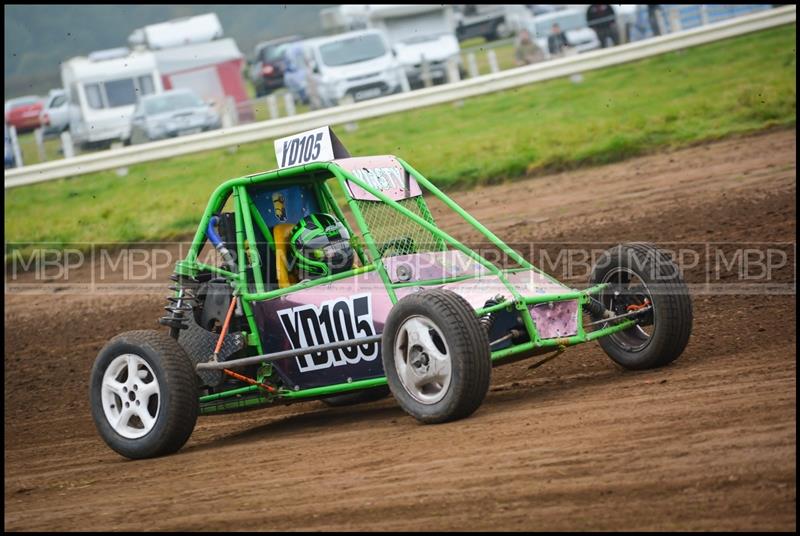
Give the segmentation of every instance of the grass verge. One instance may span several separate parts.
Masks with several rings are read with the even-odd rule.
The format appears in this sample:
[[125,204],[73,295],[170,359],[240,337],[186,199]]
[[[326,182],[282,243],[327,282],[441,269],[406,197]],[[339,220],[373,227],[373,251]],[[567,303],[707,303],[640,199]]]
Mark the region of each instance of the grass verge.
[[[771,127],[796,125],[796,28],[795,24],[584,74],[581,82],[559,79],[484,96],[359,122],[355,132],[336,131],[353,155],[396,153],[442,187],[465,187],[484,182],[496,182],[538,173],[612,162],[642,154]],[[7,190],[5,200],[6,252],[38,242],[57,243],[170,239],[194,231],[210,193],[222,180],[276,167],[271,140],[237,147],[133,166],[124,178],[111,171]]]

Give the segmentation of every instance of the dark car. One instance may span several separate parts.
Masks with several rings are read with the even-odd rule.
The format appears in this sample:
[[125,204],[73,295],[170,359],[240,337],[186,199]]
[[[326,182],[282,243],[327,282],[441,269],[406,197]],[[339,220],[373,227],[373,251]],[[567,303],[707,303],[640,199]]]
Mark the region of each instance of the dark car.
[[130,142],[134,144],[190,134],[220,128],[221,122],[219,115],[212,106],[206,103],[193,91],[185,89],[178,89],[142,97],[137,105],[133,116]]
[[37,128],[41,125],[39,115],[43,108],[44,104],[43,99],[38,96],[26,96],[10,100],[5,103],[5,120],[9,125],[13,125],[19,133],[29,132]]
[[289,36],[260,43],[254,48],[254,57],[250,65],[250,77],[255,89],[257,97],[265,96],[284,85],[283,79],[285,68],[284,54],[288,44],[302,40],[301,36]]

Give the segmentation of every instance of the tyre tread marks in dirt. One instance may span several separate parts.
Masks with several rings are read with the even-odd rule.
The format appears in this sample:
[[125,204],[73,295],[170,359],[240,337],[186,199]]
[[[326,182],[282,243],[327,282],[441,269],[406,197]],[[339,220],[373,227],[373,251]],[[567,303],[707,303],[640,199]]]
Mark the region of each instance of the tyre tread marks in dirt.
[[[488,335],[476,317],[473,309],[463,297],[451,291],[443,289],[430,289],[411,294],[400,300],[392,310],[386,322],[383,348],[390,350],[383,353],[384,368],[390,387],[395,384],[392,392],[402,407],[419,421],[429,424],[447,422],[464,418],[476,411],[483,401],[489,388],[491,371],[491,359],[489,349]],[[453,370],[453,380],[450,386],[450,392],[440,401],[432,405],[421,404],[406,393],[397,375],[392,352],[395,335],[402,321],[414,314],[421,314],[433,320],[442,332],[450,349],[451,363]]]
[[[617,265],[627,266],[627,255],[636,255],[637,265],[643,267],[644,273],[637,273],[647,285],[658,283],[658,291],[654,300],[655,313],[658,323],[651,342],[639,355],[626,351],[615,344],[610,337],[599,338],[599,344],[612,359],[623,367],[633,370],[644,370],[665,366],[679,357],[688,343],[691,334],[693,313],[691,298],[681,273],[668,254],[651,243],[637,242],[620,244],[605,252],[592,272],[591,277],[592,284],[596,284],[602,279],[603,271]],[[657,276],[657,282],[650,277],[651,272]],[[606,256],[610,257],[610,262],[602,262]],[[656,267],[652,265],[656,260]]]
[[[91,394],[92,412],[99,429],[102,425],[101,434],[112,449],[124,456],[134,459],[158,457],[176,452],[187,442],[195,426],[199,412],[198,383],[192,364],[180,345],[165,332],[153,330],[136,330],[122,333],[112,338],[100,352],[92,371]],[[144,437],[133,440],[121,437],[110,428],[103,413],[99,391],[95,389],[95,382],[101,382],[105,370],[97,370],[100,364],[107,366],[114,357],[127,352],[138,353],[151,364],[161,385],[160,415],[154,428]]]

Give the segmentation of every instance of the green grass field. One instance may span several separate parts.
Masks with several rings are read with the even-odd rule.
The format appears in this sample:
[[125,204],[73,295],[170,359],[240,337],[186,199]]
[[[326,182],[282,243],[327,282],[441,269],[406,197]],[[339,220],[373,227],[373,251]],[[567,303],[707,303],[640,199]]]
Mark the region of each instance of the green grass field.
[[[496,182],[544,172],[605,163],[655,151],[772,127],[796,125],[796,25],[791,25],[585,74],[581,83],[560,79],[470,99],[458,104],[450,103],[359,122],[356,132],[335,129],[353,155],[396,153],[443,187],[466,187],[482,182]],[[10,244],[8,250],[36,242],[95,242],[167,239],[193,232],[213,189],[223,180],[276,167],[271,140],[249,145],[132,166],[124,178],[111,171],[7,190],[5,201],[6,241],[24,244]]]

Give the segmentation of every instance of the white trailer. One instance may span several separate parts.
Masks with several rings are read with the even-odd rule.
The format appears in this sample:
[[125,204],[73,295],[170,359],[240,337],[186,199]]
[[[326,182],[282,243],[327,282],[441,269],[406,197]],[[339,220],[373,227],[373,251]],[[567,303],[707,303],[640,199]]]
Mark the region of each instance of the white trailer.
[[93,53],[90,58],[76,57],[62,63],[61,68],[62,83],[70,103],[70,132],[73,142],[82,146],[109,145],[115,141],[127,142],[130,136],[131,118],[139,96],[163,92],[163,86],[154,55],[150,52],[137,51],[130,53],[125,49],[119,49],[114,53]]
[[345,4],[347,5],[338,5],[320,10],[320,19],[321,25],[326,34],[331,35],[351,31],[366,29],[368,24],[367,9],[368,5]]
[[215,13],[209,13],[201,15],[180,18],[146,26],[136,30],[129,36],[128,41],[133,46],[142,45],[151,50],[156,50],[192,44],[209,42],[223,37],[223,31],[220,21]]
[[424,70],[423,63],[427,63],[431,81],[445,81],[447,77],[447,61],[454,61],[460,65],[460,48],[455,32],[453,9],[450,5],[430,4],[426,5],[368,5],[366,12],[369,26],[385,31],[398,60],[404,66],[410,85],[418,85],[423,79]]

